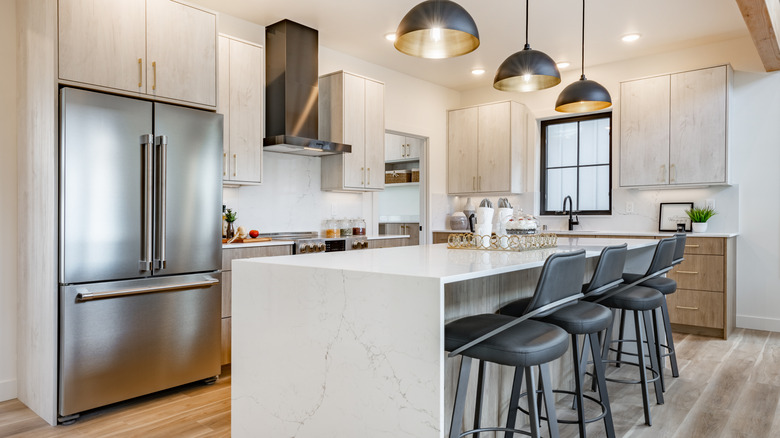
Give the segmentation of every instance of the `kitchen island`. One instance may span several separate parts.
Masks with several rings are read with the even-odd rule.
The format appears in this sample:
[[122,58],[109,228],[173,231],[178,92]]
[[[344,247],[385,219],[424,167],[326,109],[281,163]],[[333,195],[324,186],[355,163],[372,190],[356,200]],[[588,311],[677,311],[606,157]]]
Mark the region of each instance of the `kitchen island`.
[[[355,436],[388,437],[441,437],[447,433],[458,359],[447,358],[443,348],[443,327],[447,322],[465,315],[492,312],[507,302],[532,294],[544,261],[553,253],[586,249],[589,278],[602,247],[623,242],[629,243],[629,271],[644,271],[657,241],[617,239],[559,239],[557,248],[515,252],[448,249],[446,244],[242,260],[233,262],[233,310],[232,435],[239,437],[267,436],[290,437]],[[511,374],[499,366],[487,367],[488,390],[484,405],[485,421],[496,422],[502,417]],[[570,357],[565,356],[552,367],[559,384],[567,379]]]

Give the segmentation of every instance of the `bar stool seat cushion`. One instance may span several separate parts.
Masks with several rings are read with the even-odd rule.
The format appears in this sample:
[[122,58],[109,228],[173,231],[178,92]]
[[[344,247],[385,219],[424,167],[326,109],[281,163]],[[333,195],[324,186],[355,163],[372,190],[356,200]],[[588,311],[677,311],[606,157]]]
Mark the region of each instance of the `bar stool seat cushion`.
[[[641,286],[652,288],[657,290],[663,294],[667,295],[675,292],[677,288],[677,284],[675,280],[667,277],[655,277],[638,284]],[[643,274],[624,274],[623,277],[625,283],[631,283],[643,277]]]
[[501,314],[515,317],[519,317],[523,315],[532,299],[531,297],[516,300],[509,303],[500,308],[497,313]]
[[612,312],[607,308],[599,304],[583,301],[564,307],[541,320],[560,327],[570,334],[585,334],[596,333],[606,329],[612,321]]
[[[552,361],[563,355],[568,348],[568,334],[559,327],[538,321],[526,320],[462,352],[463,355],[504,365],[519,367],[528,367]],[[511,316],[492,314],[483,314],[461,318],[445,325],[445,350],[451,351],[515,319]]]
[[600,304],[612,308],[641,311],[652,310],[661,306],[665,299],[663,294],[656,290],[651,288],[640,286],[634,286],[626,290],[617,293],[604,299]]

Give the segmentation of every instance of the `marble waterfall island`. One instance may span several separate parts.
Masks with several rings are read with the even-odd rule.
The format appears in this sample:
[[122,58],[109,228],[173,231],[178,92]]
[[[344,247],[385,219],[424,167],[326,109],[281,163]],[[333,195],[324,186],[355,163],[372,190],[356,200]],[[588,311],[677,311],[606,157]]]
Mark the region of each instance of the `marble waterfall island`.
[[[238,437],[416,437],[443,437],[447,432],[458,359],[447,358],[443,348],[443,327],[446,322],[470,314],[492,312],[508,301],[531,295],[545,258],[556,252],[586,249],[591,271],[603,246],[628,242],[630,262],[638,266],[649,263],[656,240],[560,239],[557,248],[516,252],[447,249],[445,244],[237,260],[233,262],[232,435]],[[509,375],[496,367],[487,370],[493,390],[486,391],[485,417],[500,421]],[[561,360],[560,376],[568,363]]]

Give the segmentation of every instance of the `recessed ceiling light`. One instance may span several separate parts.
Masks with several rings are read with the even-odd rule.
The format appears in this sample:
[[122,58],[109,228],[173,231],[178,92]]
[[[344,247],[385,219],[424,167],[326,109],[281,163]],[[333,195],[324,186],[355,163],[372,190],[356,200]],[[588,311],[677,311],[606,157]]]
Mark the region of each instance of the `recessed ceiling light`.
[[474,69],[473,71],[472,69],[472,74],[477,75],[481,75],[485,73],[485,70],[483,69]]
[[570,66],[570,63],[565,61],[561,61],[563,62],[559,62],[556,64],[559,69],[564,69]]
[[385,39],[392,42],[395,41],[396,37],[396,33],[394,32],[390,32],[392,33],[388,33],[385,35]]
[[634,34],[629,34],[625,35],[622,37],[622,41],[627,42],[633,42],[639,39],[641,35],[637,33],[632,33]]

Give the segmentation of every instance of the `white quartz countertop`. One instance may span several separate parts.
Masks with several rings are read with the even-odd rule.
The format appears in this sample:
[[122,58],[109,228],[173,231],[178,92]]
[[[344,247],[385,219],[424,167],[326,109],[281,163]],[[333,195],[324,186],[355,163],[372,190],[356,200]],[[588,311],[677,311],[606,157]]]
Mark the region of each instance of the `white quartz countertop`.
[[446,244],[412,246],[354,251],[338,252],[239,260],[233,263],[254,263],[370,273],[402,275],[408,277],[438,278],[443,283],[448,283],[533,268],[542,266],[545,260],[553,253],[585,249],[587,258],[597,257],[605,246],[627,243],[629,250],[652,247],[657,243],[653,240],[640,239],[558,238],[558,247],[554,248],[516,252],[462,249],[448,249]]
[[[670,237],[675,234],[672,232],[658,232],[636,231],[615,231],[601,230],[597,231],[591,230],[575,230],[571,231],[565,230],[547,230],[543,232],[553,233],[560,236],[571,235],[569,234],[580,235],[593,235],[594,237],[603,236],[636,236],[659,237]],[[740,233],[687,233],[689,237],[708,237],[729,238],[738,236]],[[437,229],[432,232],[445,233],[468,233],[468,230],[459,230]]]

